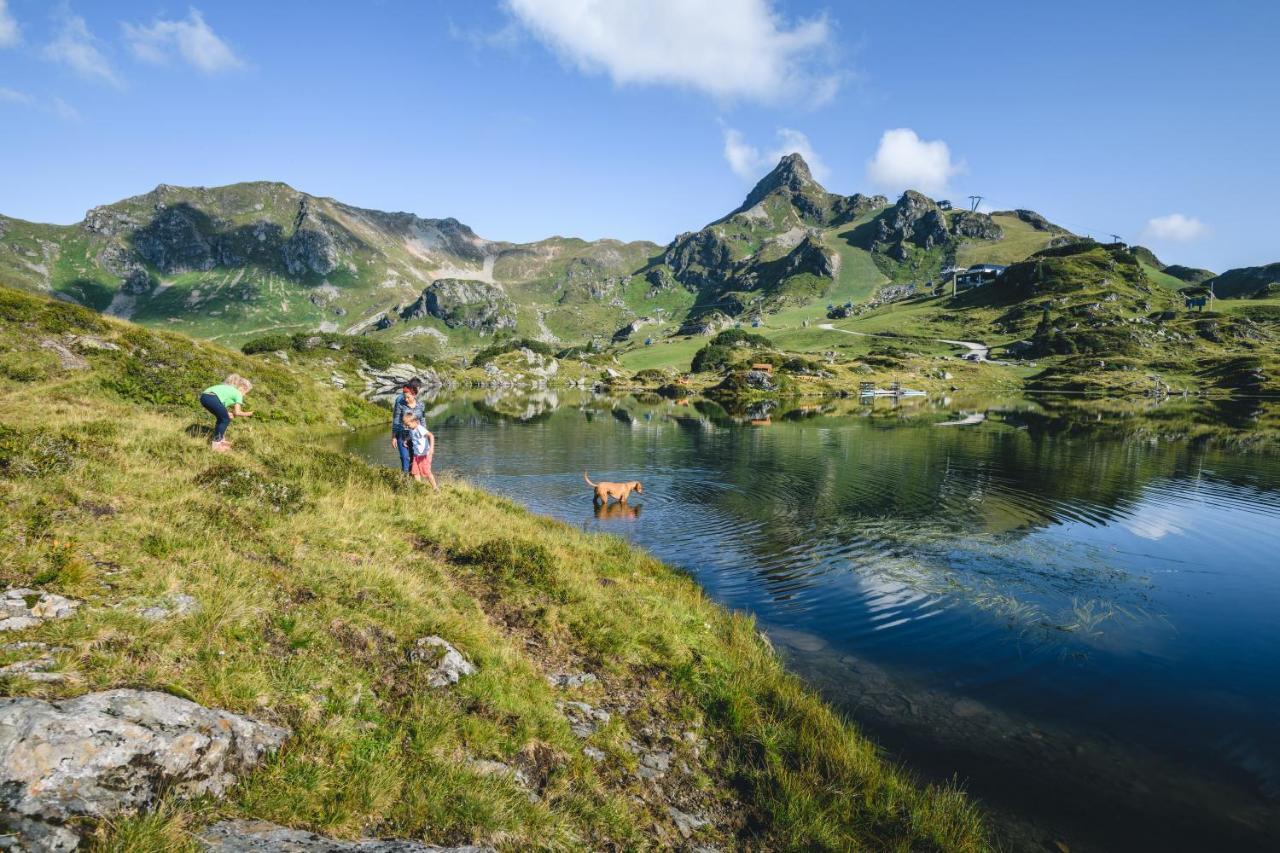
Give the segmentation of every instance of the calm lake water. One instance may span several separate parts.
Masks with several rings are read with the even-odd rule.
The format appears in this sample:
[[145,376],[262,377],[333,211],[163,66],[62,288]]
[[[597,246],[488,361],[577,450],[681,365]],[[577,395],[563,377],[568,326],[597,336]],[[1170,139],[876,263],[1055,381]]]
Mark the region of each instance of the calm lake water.
[[[991,811],[1006,847],[1014,849],[1143,850],[1280,849],[1280,454],[1263,443],[1156,438],[1195,420],[1245,437],[1266,411],[1170,404],[1129,420],[1036,402],[911,401],[912,406],[842,400],[820,407],[734,417],[711,402],[691,406],[546,392],[436,401],[427,414],[441,445],[436,467],[581,527],[621,534],[692,574],[716,600],[755,615],[789,665],[901,761],[926,779],[958,779]],[[646,491],[628,508],[594,511],[582,470],[597,480],[642,480]],[[353,435],[347,446],[371,459],[393,464],[385,429]]]

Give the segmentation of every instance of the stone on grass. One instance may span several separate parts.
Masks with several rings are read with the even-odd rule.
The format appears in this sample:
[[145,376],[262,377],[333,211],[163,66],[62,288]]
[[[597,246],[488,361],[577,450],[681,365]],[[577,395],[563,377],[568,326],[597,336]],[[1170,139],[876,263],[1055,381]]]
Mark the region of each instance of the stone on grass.
[[537,802],[540,798],[537,792],[533,790],[533,785],[528,775],[523,768],[516,767],[494,760],[472,758],[467,760],[467,767],[480,775],[493,778],[509,779],[525,790],[531,802]]
[[226,820],[212,825],[197,834],[197,840],[207,853],[492,853],[492,848],[468,845],[452,847],[440,847],[407,840],[381,840],[377,839],[343,840],[326,837],[303,830],[292,829],[264,821],[250,820]]
[[38,626],[47,620],[63,619],[73,614],[81,602],[55,594],[26,588],[7,588],[0,600],[0,632],[22,630]]
[[81,350],[112,351],[119,351],[122,347],[112,342],[106,341],[100,338],[87,335],[67,335],[66,337],[69,344]]
[[667,811],[682,836],[687,839],[697,830],[706,826],[711,822],[704,818],[684,812],[672,806],[667,806]]
[[65,674],[51,671],[56,665],[55,659],[51,656],[42,656],[37,658],[15,662],[4,666],[0,666],[0,677],[24,677],[31,681],[46,682],[59,682],[65,680]]
[[160,692],[116,688],[53,703],[27,697],[0,698],[0,821],[17,834],[18,848],[58,851],[74,849],[78,831],[68,822],[76,818],[100,818],[132,813],[149,808],[163,790],[182,796],[222,796],[240,777],[278,749],[289,735],[289,730]]
[[640,778],[653,780],[663,777],[670,769],[672,758],[672,753],[668,751],[655,750],[641,752],[640,765],[637,770],[637,774]]
[[138,615],[148,621],[160,621],[170,618],[180,618],[196,612],[200,609],[200,604],[194,597],[184,594],[179,594],[169,597],[161,604],[143,607],[138,610]]
[[569,672],[556,672],[546,676],[546,680],[552,687],[580,687],[586,684],[598,681],[596,677],[593,673],[581,672],[573,673]]
[[461,677],[475,674],[477,670],[473,664],[464,658],[460,652],[446,640],[436,635],[418,639],[409,653],[409,660],[414,663],[426,664],[432,668],[427,680],[428,687],[446,687],[457,683]]
[[57,357],[62,368],[80,370],[88,368],[88,362],[82,357],[76,354],[59,342],[49,339],[41,340],[40,347],[53,352]]
[[581,738],[589,737],[597,730],[611,720],[610,714],[606,710],[593,708],[585,702],[571,701],[557,704],[569,722],[571,730],[575,735]]

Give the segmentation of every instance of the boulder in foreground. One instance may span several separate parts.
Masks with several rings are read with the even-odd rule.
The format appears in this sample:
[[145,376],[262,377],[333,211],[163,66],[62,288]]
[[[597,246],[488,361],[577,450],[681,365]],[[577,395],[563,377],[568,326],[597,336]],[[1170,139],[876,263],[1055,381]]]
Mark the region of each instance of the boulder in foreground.
[[76,848],[80,838],[71,821],[77,818],[99,818],[136,812],[152,805],[163,789],[185,796],[205,795],[222,796],[240,777],[280,747],[290,731],[226,711],[212,709],[166,693],[118,688],[53,703],[26,697],[0,698],[0,818],[20,850],[63,851]]

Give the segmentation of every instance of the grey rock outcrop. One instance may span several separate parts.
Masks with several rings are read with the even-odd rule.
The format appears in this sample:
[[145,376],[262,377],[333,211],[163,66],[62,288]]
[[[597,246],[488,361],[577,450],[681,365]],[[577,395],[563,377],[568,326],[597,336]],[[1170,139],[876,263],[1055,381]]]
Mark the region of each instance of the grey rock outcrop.
[[624,341],[630,338],[643,327],[657,322],[656,318],[644,316],[646,317],[638,317],[634,319],[614,332],[612,339],[615,343]]
[[422,664],[428,666],[427,685],[434,688],[446,687],[457,683],[461,677],[475,674],[478,669],[447,641],[437,636],[430,636],[417,640],[408,655],[411,663]]
[[516,327],[516,314],[514,305],[500,285],[475,280],[444,278],[432,282],[413,303],[400,312],[403,319],[419,319],[429,316],[440,319],[451,328],[464,327],[479,331],[492,332]]
[[374,402],[391,402],[408,381],[416,377],[422,382],[424,394],[430,394],[432,390],[444,387],[445,384],[433,369],[420,369],[409,363],[397,363],[381,369],[376,369],[364,364],[359,370],[359,374],[365,383],[364,397]]
[[1034,211],[1027,209],[1017,209],[1012,212],[1018,219],[1029,224],[1036,230],[1050,232],[1061,232],[1063,229],[1051,223],[1042,215]]
[[284,244],[282,248],[283,261],[289,274],[298,278],[308,272],[326,276],[337,268],[339,258],[336,244],[327,231],[314,227],[298,229]]
[[79,370],[88,368],[88,362],[81,356],[73,352],[60,342],[49,339],[41,340],[40,347],[52,352],[57,356],[61,368],[71,370]]
[[734,320],[730,317],[717,309],[703,314],[686,318],[678,331],[678,335],[713,335],[733,325]]
[[809,234],[785,257],[780,277],[784,278],[801,274],[809,274],[821,277],[831,278],[835,276],[838,256],[823,245],[821,240]]
[[697,232],[679,235],[663,255],[663,260],[670,269],[674,278],[690,290],[722,284],[729,280],[733,272],[733,254],[730,246],[712,226]]
[[663,266],[655,266],[646,271],[644,275],[646,281],[650,286],[649,296],[651,298],[659,293],[674,289],[678,284],[669,267]]
[[992,220],[991,216],[984,213],[965,211],[957,211],[952,214],[950,230],[953,235],[960,237],[975,239],[998,240],[1002,239],[1004,235],[1003,229]]
[[946,243],[949,237],[946,219],[934,201],[915,191],[907,190],[899,199],[894,206],[879,219],[878,232],[876,242],[878,247],[893,254],[894,249],[901,250],[902,244],[909,243],[925,249]]
[[18,849],[61,851],[74,849],[79,837],[69,821],[76,818],[100,818],[136,812],[152,805],[163,790],[183,796],[221,796],[245,773],[279,748],[290,734],[288,730],[160,692],[116,689],[53,702],[24,697],[0,699],[0,818],[17,835]]
[[56,594],[25,588],[10,588],[5,590],[0,602],[0,632],[21,630],[38,626],[45,621],[67,618],[80,606],[80,602]]
[[166,274],[211,270],[217,262],[214,244],[206,234],[211,225],[207,217],[188,205],[172,205],[157,204],[155,214],[147,224],[133,231],[130,238],[134,253],[147,263]]
[[264,821],[248,820],[226,820],[209,826],[197,835],[198,842],[209,853],[492,853],[493,848],[468,845],[452,847],[440,847],[407,840],[362,839],[353,841],[330,838],[303,830],[292,829]]
[[759,370],[748,370],[745,375],[745,379],[747,386],[755,390],[766,391],[771,391],[776,390],[777,386],[769,373]]
[[694,832],[710,824],[708,820],[699,816],[684,812],[672,806],[667,806],[667,812],[683,837],[688,839]]
[[565,687],[574,688],[598,681],[594,674],[587,672],[556,672],[546,676],[547,683],[554,687]]
[[558,706],[569,722],[571,731],[578,737],[587,738],[602,726],[610,722],[611,716],[607,711],[593,707],[585,702],[573,701],[558,703]]
[[177,594],[167,598],[161,603],[142,607],[137,611],[139,616],[148,621],[157,622],[172,618],[180,618],[199,611],[201,605],[194,597],[184,594]]

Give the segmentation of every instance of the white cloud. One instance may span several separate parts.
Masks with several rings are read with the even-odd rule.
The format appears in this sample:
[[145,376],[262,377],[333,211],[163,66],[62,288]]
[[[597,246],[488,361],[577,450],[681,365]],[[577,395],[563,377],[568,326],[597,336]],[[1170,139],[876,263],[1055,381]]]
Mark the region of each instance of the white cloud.
[[44,54],[46,58],[66,65],[86,78],[97,79],[118,87],[123,84],[107,58],[97,47],[97,38],[90,32],[84,18],[68,13],[63,16],[57,38],[45,47]]
[[874,184],[894,191],[913,189],[929,194],[945,192],[950,179],[964,170],[963,162],[953,162],[948,145],[942,140],[924,141],[914,131],[907,128],[886,130],[881,138],[876,154],[867,164],[867,178]]
[[10,104],[33,109],[50,114],[67,121],[77,121],[81,118],[78,112],[59,97],[54,97],[48,101],[39,100],[28,93],[0,86],[0,104]]
[[81,117],[79,112],[61,98],[55,96],[51,101],[47,109],[51,113],[61,119],[68,121],[79,121]]
[[7,0],[0,0],[0,47],[7,47],[17,45],[21,40],[20,30],[16,20],[7,7]]
[[781,158],[791,153],[799,153],[807,162],[814,177],[820,182],[825,181],[829,175],[829,169],[813,148],[807,136],[802,132],[788,128],[781,128],[777,130],[778,144],[765,151],[747,142],[741,132],[732,128],[724,128],[724,155],[734,173],[747,180],[756,180],[765,172],[774,167]]
[[1209,232],[1209,228],[1202,222],[1196,218],[1186,216],[1180,213],[1174,213],[1164,216],[1156,217],[1149,220],[1143,232],[1145,238],[1175,242],[1187,242],[1206,236]]
[[517,47],[524,39],[524,32],[516,22],[508,20],[502,27],[495,30],[465,29],[450,21],[448,33],[452,39],[466,43],[475,50],[488,49],[511,50]]
[[166,64],[175,54],[190,65],[207,74],[238,69],[244,64],[231,48],[205,21],[200,11],[192,7],[186,20],[156,20],[150,26],[123,24],[124,35],[136,57],[144,61],[160,64]]
[[822,16],[789,24],[773,8],[773,0],[506,0],[507,9],[543,42],[586,73],[606,72],[616,84],[660,84],[692,88],[719,98],[776,102],[790,97],[816,105],[832,98],[841,78],[831,67],[832,42],[830,25]]

